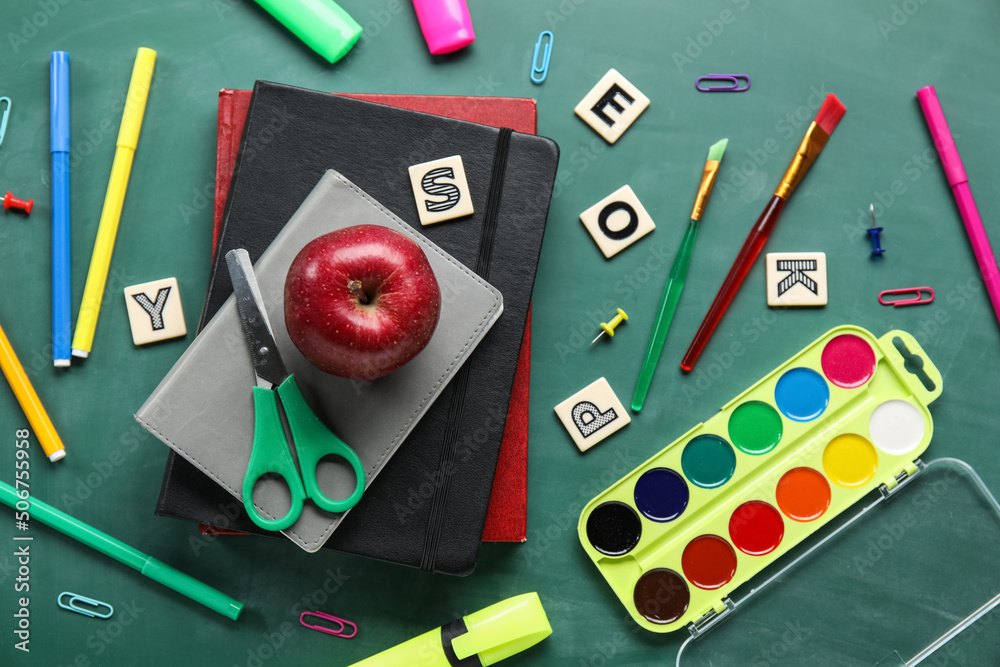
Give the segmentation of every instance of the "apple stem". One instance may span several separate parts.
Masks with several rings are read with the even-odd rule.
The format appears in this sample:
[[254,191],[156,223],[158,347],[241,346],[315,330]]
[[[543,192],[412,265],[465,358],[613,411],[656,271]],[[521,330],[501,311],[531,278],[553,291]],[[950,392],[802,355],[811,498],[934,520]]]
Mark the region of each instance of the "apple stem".
[[360,302],[362,304],[367,304],[369,299],[362,288],[362,284],[360,280],[352,280],[348,285],[349,289],[353,292]]

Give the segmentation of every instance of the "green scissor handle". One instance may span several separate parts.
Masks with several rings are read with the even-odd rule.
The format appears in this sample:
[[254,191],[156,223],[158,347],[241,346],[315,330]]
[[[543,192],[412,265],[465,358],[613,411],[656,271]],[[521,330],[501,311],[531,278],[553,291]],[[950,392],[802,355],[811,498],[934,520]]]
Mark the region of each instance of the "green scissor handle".
[[[290,527],[301,515],[306,493],[288,447],[278,410],[277,397],[272,390],[254,386],[253,391],[255,422],[252,453],[244,479],[242,493],[245,508],[254,523],[265,530],[280,531]],[[266,474],[274,474],[280,476],[288,486],[291,496],[291,507],[283,517],[271,520],[260,516],[253,502],[253,489],[259,479]]]
[[[360,500],[365,489],[365,475],[362,463],[356,452],[326,427],[309,407],[301,393],[294,376],[290,374],[277,389],[291,429],[307,496],[319,507],[329,512],[344,512],[354,507]],[[330,499],[320,488],[316,476],[318,464],[327,454],[343,457],[352,466],[356,479],[356,484],[352,494],[341,500]]]
[[[314,414],[304,399],[293,375],[289,375],[275,391],[259,387],[253,387],[255,422],[253,449],[243,485],[244,506],[254,523],[265,530],[276,531],[287,529],[300,518],[306,497],[322,509],[331,512],[344,512],[356,505],[365,490],[365,476],[363,466],[356,452],[329,430]],[[349,462],[355,473],[356,485],[351,495],[341,500],[334,500],[325,495],[319,486],[316,476],[317,467],[321,459],[330,454],[342,457]],[[284,516],[276,519],[266,519],[259,514],[252,500],[253,489],[259,479],[266,474],[274,474],[281,477],[288,486],[291,496],[291,507]],[[288,447],[278,410],[278,397],[280,397],[292,434],[302,473],[301,478]]]

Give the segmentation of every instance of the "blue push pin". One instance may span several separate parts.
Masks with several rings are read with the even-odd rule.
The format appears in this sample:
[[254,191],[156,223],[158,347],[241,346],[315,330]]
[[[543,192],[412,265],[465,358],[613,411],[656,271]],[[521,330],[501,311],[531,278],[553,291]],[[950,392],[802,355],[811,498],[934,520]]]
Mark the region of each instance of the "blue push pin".
[[866,231],[871,238],[873,246],[871,253],[872,256],[878,256],[884,254],[885,250],[881,248],[880,241],[880,234],[883,229],[882,227],[876,227],[873,203],[870,205],[870,209],[872,221],[872,226]]

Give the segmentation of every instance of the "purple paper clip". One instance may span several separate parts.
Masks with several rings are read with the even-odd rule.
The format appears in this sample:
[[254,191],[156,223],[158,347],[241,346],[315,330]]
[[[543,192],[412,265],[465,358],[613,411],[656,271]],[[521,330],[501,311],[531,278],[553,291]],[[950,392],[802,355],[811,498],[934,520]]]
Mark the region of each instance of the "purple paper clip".
[[[313,612],[306,611],[301,613],[300,618],[300,622],[304,627],[338,637],[348,639],[355,637],[357,633],[357,626],[351,622],[319,611]],[[311,616],[340,624],[339,629],[334,629],[318,625],[311,625],[305,621],[307,616]],[[353,631],[349,634],[344,633],[349,626]]]
[[[696,81],[696,89],[701,92],[742,92],[748,90],[751,84],[750,77],[744,74],[711,74],[699,77]],[[724,86],[712,86],[702,87],[702,81],[714,82],[712,81],[725,81],[730,83],[730,85]],[[740,79],[746,79],[746,84],[741,87],[740,83]]]

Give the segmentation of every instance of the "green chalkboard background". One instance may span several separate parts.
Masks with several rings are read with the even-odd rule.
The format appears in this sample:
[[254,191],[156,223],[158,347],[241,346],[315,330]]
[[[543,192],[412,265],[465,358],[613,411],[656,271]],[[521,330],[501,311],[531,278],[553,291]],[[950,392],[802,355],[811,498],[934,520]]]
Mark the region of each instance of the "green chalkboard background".
[[[0,319],[67,444],[68,458],[53,465],[32,449],[32,493],[246,602],[245,616],[233,623],[36,523],[31,526],[31,653],[14,650],[14,518],[0,515],[0,663],[7,665],[346,665],[459,616],[521,592],[540,592],[554,635],[510,664],[584,666],[672,663],[685,632],[660,637],[637,630],[578,545],[575,525],[585,501],[833,326],[852,322],[880,335],[893,327],[912,331],[943,373],[946,391],[932,407],[937,432],[926,457],[953,456],[970,462],[994,491],[1000,490],[999,398],[1000,331],[914,96],[919,87],[936,84],[989,232],[1000,243],[1000,134],[995,130],[1000,99],[1000,5],[987,0],[853,0],[793,3],[773,0],[646,1],[578,0],[469,0],[478,40],[461,54],[429,57],[410,4],[399,0],[342,0],[341,5],[366,27],[362,42],[339,63],[330,67],[249,0],[4,0],[0,36],[0,92],[14,101],[0,156],[0,190],[37,199],[34,214],[0,213]],[[196,323],[209,272],[217,90],[250,87],[258,77],[321,90],[533,97],[539,101],[539,132],[558,141],[563,153],[534,296],[528,543],[483,546],[476,573],[459,580],[335,553],[305,554],[290,543],[256,538],[205,539],[188,523],[152,516],[168,449],[133,422],[132,415],[192,338],[137,350],[132,344],[120,287],[168,276],[179,278],[189,328]],[[67,372],[53,371],[50,355],[48,55],[54,49],[71,53],[74,315],[82,292],[136,47],[154,47],[159,57],[92,357]],[[829,266],[829,305],[820,310],[768,310],[761,262],[754,268],[694,373],[682,377],[678,362],[744,237],[782,174],[819,102],[831,90],[849,109],[830,143],[789,204],[767,247],[771,251],[825,250]],[[584,456],[577,451],[552,413],[552,406],[601,375],[628,404],[665,277],[686,223],[707,149],[722,136],[731,140],[694,255],[692,269],[646,408],[627,428]],[[651,99],[651,106],[615,146],[608,146],[572,114],[573,107],[611,66],[622,72]],[[654,233],[608,262],[577,220],[581,211],[627,182],[658,224]],[[358,622],[360,634],[350,642],[303,630],[292,612],[305,597],[308,605]],[[27,425],[10,391],[0,390],[0,479],[13,479],[15,430]],[[847,609],[825,638],[846,641],[871,617],[891,612],[918,634],[924,629],[889,598],[884,609]],[[113,603],[118,614],[108,622],[58,610],[54,597],[67,590]],[[930,306],[896,310],[876,303],[878,290],[921,285],[934,286],[938,299]],[[994,628],[962,646],[952,659],[965,664],[1000,664],[1000,637]],[[717,72],[748,73],[753,88],[742,94],[703,94],[694,89],[695,76]],[[533,45],[544,28],[556,34],[549,78],[541,87],[528,80]],[[873,262],[864,230],[868,203],[875,202],[887,254]],[[617,306],[632,317],[610,344],[585,346]],[[981,583],[984,600],[1000,588],[996,569],[956,573]],[[734,359],[727,352],[736,341],[745,352]],[[910,572],[898,572],[901,581],[918,586]],[[809,613],[789,605],[788,618]],[[822,581],[837,586],[836,568]]]

